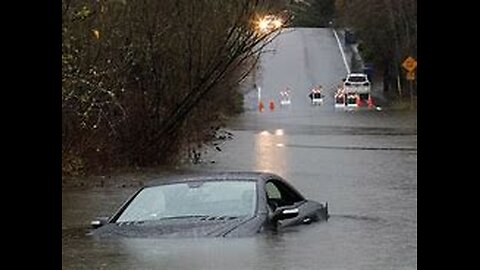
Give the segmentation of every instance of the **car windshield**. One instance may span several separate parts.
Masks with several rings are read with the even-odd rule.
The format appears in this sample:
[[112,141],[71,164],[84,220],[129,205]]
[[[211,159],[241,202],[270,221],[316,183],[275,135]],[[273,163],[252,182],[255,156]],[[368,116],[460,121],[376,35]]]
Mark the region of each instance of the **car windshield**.
[[362,76],[350,76],[348,79],[349,82],[364,82],[366,81],[366,77]]
[[236,217],[253,215],[256,207],[256,181],[242,181],[200,181],[170,184],[144,188],[135,197],[118,218],[115,222],[140,221],[155,220],[190,217],[205,216],[213,216],[217,217],[222,216]]

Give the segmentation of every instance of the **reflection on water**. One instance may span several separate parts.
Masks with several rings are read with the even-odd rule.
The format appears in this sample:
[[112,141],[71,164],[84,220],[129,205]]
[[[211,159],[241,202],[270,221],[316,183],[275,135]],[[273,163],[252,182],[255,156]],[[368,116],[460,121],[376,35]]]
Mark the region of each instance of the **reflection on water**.
[[283,136],[284,134],[284,133],[283,129],[278,129],[275,131],[275,135],[279,136]]
[[274,132],[270,132],[266,130],[262,131],[255,135],[255,154],[254,152],[255,160],[255,170],[260,171],[264,171],[275,172],[280,175],[285,175],[287,167],[288,169],[287,162],[286,151],[284,147],[287,139],[282,129],[276,129]]

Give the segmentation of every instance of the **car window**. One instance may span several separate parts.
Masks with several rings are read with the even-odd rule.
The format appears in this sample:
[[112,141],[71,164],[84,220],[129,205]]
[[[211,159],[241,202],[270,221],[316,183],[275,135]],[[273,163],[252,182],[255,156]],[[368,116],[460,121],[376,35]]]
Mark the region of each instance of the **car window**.
[[298,192],[292,189],[280,181],[276,180],[270,180],[266,183],[265,187],[267,195],[267,203],[274,209],[279,206],[292,205],[297,202],[303,201],[304,199]]
[[136,196],[124,210],[116,221],[118,222],[154,220],[183,216],[246,216],[254,214],[256,207],[256,181],[197,181],[199,182],[180,183],[163,185],[146,188],[139,192]]
[[366,81],[366,77],[362,76],[350,76],[348,79],[349,82],[364,82]]
[[127,208],[123,210],[122,214],[117,220],[118,222],[129,221],[147,220],[155,218],[156,213],[160,213],[165,211],[165,198],[164,193],[160,193],[151,188],[146,188],[141,190],[129,204]]
[[267,182],[266,184],[266,188],[267,196],[269,199],[282,199],[281,194],[277,187],[271,182]]

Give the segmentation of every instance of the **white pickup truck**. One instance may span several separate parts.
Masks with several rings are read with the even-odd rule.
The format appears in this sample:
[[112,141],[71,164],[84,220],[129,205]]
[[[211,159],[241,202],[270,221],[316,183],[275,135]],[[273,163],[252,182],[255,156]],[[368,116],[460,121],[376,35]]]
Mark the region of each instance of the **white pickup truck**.
[[367,75],[362,73],[352,73],[348,74],[344,81],[343,86],[344,84],[344,90],[346,94],[358,94],[362,99],[366,97],[367,98],[371,91],[371,84],[369,80]]

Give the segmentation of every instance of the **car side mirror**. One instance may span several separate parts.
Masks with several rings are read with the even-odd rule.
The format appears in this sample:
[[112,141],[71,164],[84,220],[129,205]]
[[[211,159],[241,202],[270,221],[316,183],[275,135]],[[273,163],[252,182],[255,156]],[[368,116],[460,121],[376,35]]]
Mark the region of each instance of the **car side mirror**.
[[342,81],[345,82],[346,80],[346,78],[343,78]]
[[91,227],[95,229],[100,227],[103,226],[108,223],[109,217],[98,217],[94,220],[90,222],[92,223],[90,223]]
[[288,206],[284,206],[282,207],[278,207],[273,213],[271,217],[271,220],[275,222],[277,221],[294,218],[298,216],[299,214],[299,209],[295,207]]

